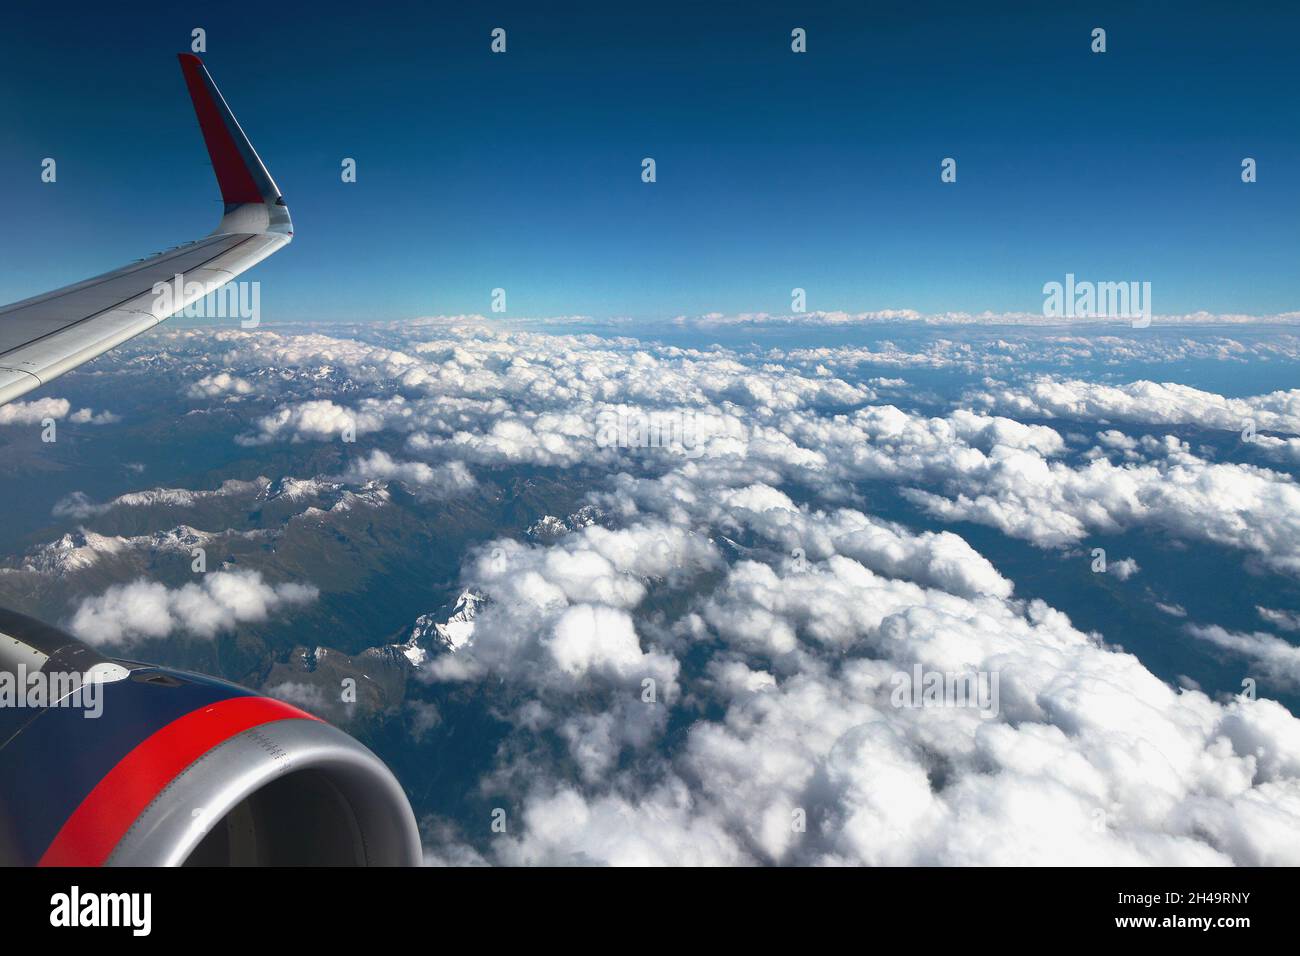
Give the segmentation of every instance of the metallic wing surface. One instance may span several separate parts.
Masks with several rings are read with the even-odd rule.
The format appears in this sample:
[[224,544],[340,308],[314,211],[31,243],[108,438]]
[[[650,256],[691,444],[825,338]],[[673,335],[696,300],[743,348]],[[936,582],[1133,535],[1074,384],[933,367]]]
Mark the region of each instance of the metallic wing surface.
[[288,244],[294,234],[290,215],[279,190],[198,56],[180,53],[180,63],[222,195],[224,214],[216,229],[207,236],[93,278],[0,308],[0,406],[13,400],[142,333],[214,291]]

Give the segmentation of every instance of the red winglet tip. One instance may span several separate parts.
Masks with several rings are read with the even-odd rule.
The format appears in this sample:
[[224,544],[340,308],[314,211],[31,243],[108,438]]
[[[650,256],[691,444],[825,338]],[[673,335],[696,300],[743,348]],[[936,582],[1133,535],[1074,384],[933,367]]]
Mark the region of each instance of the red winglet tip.
[[250,172],[247,159],[241,154],[231,129],[227,126],[226,117],[235,122],[223,101],[219,104],[220,94],[207,74],[199,57],[191,53],[180,53],[178,56],[186,83],[224,201],[228,205],[265,202],[265,198]]

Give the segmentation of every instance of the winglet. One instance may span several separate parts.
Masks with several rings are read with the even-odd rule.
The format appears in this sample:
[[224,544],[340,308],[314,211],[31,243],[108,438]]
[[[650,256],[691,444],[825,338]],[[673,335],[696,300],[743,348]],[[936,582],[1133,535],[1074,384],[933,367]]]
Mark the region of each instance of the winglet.
[[225,205],[226,217],[217,231],[249,231],[249,218],[261,220],[261,215],[250,216],[239,208],[260,205],[265,209],[266,223],[259,231],[282,232],[292,236],[292,226],[286,206],[278,188],[222,96],[201,60],[192,53],[180,53],[178,57]]

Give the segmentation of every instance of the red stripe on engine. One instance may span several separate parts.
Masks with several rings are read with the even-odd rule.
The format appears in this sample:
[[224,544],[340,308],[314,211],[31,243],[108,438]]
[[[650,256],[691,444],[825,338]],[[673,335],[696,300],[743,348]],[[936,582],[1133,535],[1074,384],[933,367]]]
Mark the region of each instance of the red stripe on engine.
[[206,753],[227,740],[251,728],[280,719],[319,719],[284,702],[262,697],[231,697],[191,712],[167,724],[142,741],[104,776],[67,820],[41,858],[38,866],[101,866],[139,816],[170,782]]

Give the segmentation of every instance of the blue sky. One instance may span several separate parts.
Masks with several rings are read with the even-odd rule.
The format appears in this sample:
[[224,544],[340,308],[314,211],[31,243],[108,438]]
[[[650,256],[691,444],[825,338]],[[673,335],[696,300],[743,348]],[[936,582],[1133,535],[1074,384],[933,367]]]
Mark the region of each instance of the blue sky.
[[[791,287],[807,288],[810,309],[1039,310],[1042,283],[1064,277],[1151,281],[1156,312],[1279,312],[1300,308],[1300,127],[1293,41],[1300,15],[1279,5],[1251,11],[1161,3],[1040,10],[1026,3],[1005,17],[936,4],[719,5],[618,9],[491,4],[445,13],[429,4],[315,4],[292,13],[269,5],[60,6],[6,11],[0,39],[0,172],[9,227],[0,236],[0,300],[9,301],[111,268],[211,229],[220,206],[175,59],[196,25],[208,30],[207,65],[284,191],[299,231],[292,248],[257,268],[266,319],[356,319],[487,311],[492,287],[506,287],[511,314],[652,318],[707,312],[788,311]],[[39,162],[48,155],[59,160],[59,183],[41,184]],[[489,53],[489,30],[507,28],[509,53]],[[809,53],[790,53],[789,31],[808,29]],[[1241,184],[1240,160],[1257,158],[1260,182]],[[358,159],[359,183],[340,182],[341,158]],[[1089,52],[1092,27],[1108,29],[1108,53]],[[955,156],[959,182],[941,184],[939,162]],[[642,157],[657,159],[658,183],[640,182]]]

